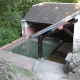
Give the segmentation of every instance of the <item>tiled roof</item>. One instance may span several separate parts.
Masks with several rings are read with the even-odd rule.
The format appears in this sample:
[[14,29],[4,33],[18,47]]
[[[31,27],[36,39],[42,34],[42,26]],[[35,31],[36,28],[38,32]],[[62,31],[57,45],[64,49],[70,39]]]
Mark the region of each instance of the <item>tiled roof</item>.
[[42,2],[44,3],[40,3],[33,6],[23,19],[24,20],[31,22],[44,23],[51,24],[55,24],[60,21],[64,19],[77,13],[80,12],[80,4],[78,3],[58,3],[46,2]]

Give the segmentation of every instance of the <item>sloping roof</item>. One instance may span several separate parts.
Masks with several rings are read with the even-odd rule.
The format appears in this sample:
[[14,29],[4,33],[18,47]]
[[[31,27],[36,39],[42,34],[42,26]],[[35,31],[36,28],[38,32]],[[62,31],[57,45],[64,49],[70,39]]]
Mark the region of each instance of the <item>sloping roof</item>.
[[65,17],[66,18],[75,14],[79,12],[80,12],[80,4],[78,3],[58,3],[46,2],[42,2],[44,3],[40,3],[33,6],[32,7],[30,10],[23,19],[24,20],[31,22],[44,23],[51,24],[55,24],[60,21],[64,19],[65,21]]

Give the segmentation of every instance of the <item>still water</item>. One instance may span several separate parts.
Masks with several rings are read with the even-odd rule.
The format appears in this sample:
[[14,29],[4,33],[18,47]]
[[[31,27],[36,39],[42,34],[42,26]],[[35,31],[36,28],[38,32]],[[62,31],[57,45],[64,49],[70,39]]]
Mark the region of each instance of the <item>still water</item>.
[[[10,50],[11,52],[25,56],[32,57],[32,58],[36,58],[37,60],[38,56],[38,41],[36,40],[27,40],[23,43],[22,43],[19,45],[15,47]],[[54,49],[57,45],[51,42],[47,41],[43,41],[43,57],[46,57],[53,49],[53,47]]]

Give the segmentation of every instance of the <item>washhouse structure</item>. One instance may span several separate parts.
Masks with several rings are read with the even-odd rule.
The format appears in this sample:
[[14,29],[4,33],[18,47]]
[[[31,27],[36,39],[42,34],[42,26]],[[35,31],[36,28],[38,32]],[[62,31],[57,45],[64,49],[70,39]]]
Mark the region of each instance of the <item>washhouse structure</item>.
[[[8,61],[12,62],[21,67],[25,69],[31,70],[35,72],[38,78],[38,80],[80,80],[80,4],[78,3],[58,3],[48,2],[44,2],[32,6],[32,7],[30,10],[21,21],[22,27],[22,36],[21,38],[6,45],[1,48],[0,49],[2,49],[9,52],[6,53],[1,50],[0,58],[2,58]],[[15,53],[17,54],[14,54]]]
[[[58,49],[62,44],[66,42],[70,42],[70,40],[73,44],[72,48],[72,52],[73,50],[74,52],[80,49],[79,47],[75,47],[80,45],[78,44],[77,43],[79,39],[80,41],[79,36],[79,31],[78,33],[80,18],[80,4],[76,3],[58,3],[46,2],[42,2],[44,3],[40,3],[32,6],[32,8],[30,10],[21,21],[22,27],[22,33],[23,37],[27,38],[25,39],[32,38],[37,38],[38,40],[38,57],[39,59],[43,58],[43,42],[42,44],[43,40],[45,40],[47,36],[48,38],[46,39],[49,39],[49,37],[55,38],[53,39],[54,43],[56,43],[54,42],[58,43],[56,47],[47,55],[45,59],[46,59]],[[58,36],[56,39],[57,34],[58,32]]]

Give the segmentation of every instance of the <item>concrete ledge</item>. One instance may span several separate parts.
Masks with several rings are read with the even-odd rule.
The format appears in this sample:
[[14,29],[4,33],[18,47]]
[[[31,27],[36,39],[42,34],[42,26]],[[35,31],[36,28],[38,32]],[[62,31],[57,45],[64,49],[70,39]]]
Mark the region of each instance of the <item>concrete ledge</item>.
[[13,46],[21,43],[22,41],[23,43],[26,39],[23,37],[20,38],[12,42],[5,45],[1,47],[0,48],[0,49],[4,50],[8,50],[9,49]]
[[12,46],[14,45],[10,43],[8,43],[8,44],[1,47],[0,48],[0,49],[5,50],[6,50]]
[[32,70],[33,67],[36,60],[36,59],[31,58],[20,55],[9,52],[8,52],[1,50],[0,51],[0,60],[1,58],[7,61],[12,63],[13,64],[17,66],[28,70]]

